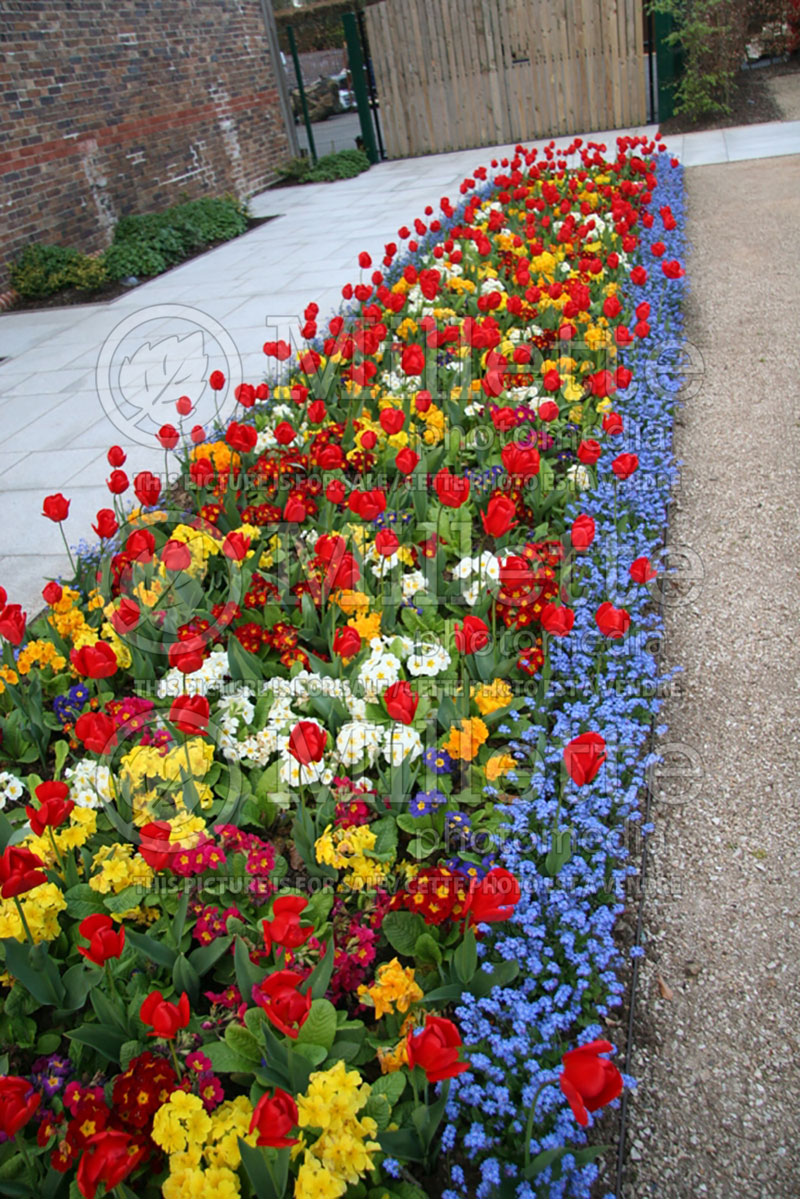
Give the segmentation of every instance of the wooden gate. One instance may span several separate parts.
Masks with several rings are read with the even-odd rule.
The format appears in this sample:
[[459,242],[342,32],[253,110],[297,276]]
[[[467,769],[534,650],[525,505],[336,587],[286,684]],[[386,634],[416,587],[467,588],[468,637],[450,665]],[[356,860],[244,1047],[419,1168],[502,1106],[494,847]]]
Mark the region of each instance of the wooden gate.
[[391,158],[527,141],[535,138],[627,127],[645,123],[647,117],[641,0],[385,0],[366,9],[368,33],[387,151]]

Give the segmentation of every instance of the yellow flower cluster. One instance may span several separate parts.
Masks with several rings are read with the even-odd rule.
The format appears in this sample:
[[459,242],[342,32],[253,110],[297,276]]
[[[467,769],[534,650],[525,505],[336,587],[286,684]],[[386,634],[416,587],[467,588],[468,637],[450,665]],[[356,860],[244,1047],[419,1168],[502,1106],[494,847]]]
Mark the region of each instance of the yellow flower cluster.
[[54,606],[48,617],[48,621],[64,639],[69,640],[78,648],[87,645],[93,645],[98,639],[96,631],[91,628],[79,606],[80,595],[78,591],[64,586],[61,598]]
[[[67,905],[61,890],[55,883],[45,882],[19,897],[26,921],[34,942],[53,941],[58,937],[61,931],[58,920],[59,913],[65,909]],[[0,939],[13,938],[19,941],[26,941],[26,933],[17,907],[13,898],[0,900]]]
[[208,808],[213,800],[213,792],[210,786],[201,782],[213,763],[214,747],[201,737],[189,738],[183,745],[175,746],[163,756],[155,746],[137,745],[121,759],[120,782],[129,787],[132,795],[135,823],[142,825],[154,818],[152,803],[159,793],[167,792],[177,811],[185,810],[182,795],[183,780],[189,775],[196,790],[201,808]]
[[486,777],[488,782],[493,782],[498,778],[512,770],[516,769],[516,764],[515,760],[511,755],[498,753],[492,755],[486,763],[485,767]]
[[145,888],[149,886],[154,876],[153,870],[136,851],[132,844],[102,845],[92,860],[92,875],[89,879],[89,887],[101,894],[118,894],[128,886],[135,885]]
[[14,686],[18,683],[19,677],[16,671],[6,666],[0,666],[0,695],[6,690],[6,684]]
[[237,1199],[240,1193],[239,1178],[236,1171],[241,1162],[238,1137],[255,1146],[257,1134],[248,1132],[254,1108],[244,1095],[223,1103],[212,1113],[206,1113],[200,1097],[176,1090],[158,1110],[154,1118],[152,1138],[169,1156],[170,1174],[161,1186],[164,1199],[205,1199],[212,1195],[217,1199]]
[[452,758],[471,762],[476,756],[481,746],[488,738],[488,729],[485,723],[479,718],[461,719],[459,728],[452,726],[448,738],[443,747]]
[[415,973],[413,967],[403,968],[396,957],[389,962],[379,966],[374,984],[369,987],[362,985],[357,989],[359,997],[369,996],[374,1006],[376,1020],[395,1011],[406,1013],[411,1005],[423,997],[423,992],[415,981]]
[[42,668],[51,667],[54,673],[63,670],[66,665],[66,660],[51,642],[43,640],[35,640],[28,643],[21,651],[17,660],[17,668],[20,675],[27,675],[32,667],[37,666]]
[[358,1113],[369,1100],[370,1086],[362,1082],[359,1071],[347,1071],[343,1061],[338,1061],[329,1070],[311,1073],[307,1092],[297,1100],[299,1128],[320,1131],[316,1139],[311,1140],[312,1133],[302,1137],[294,1153],[305,1152],[294,1189],[295,1199],[338,1199],[363,1175],[373,1168],[372,1155],[380,1149],[378,1142],[370,1139],[376,1135],[377,1125],[371,1117],[358,1118]]
[[355,890],[362,890],[377,887],[384,881],[389,868],[389,863],[379,862],[366,856],[374,847],[377,835],[367,826],[334,829],[329,824],[315,843],[316,859],[319,863],[329,865],[338,870],[346,869],[342,884]]
[[[54,832],[55,845],[60,854],[84,845],[97,830],[97,816],[95,811],[91,809],[75,806],[70,814],[68,821]],[[40,836],[31,833],[24,840],[23,845],[41,858],[47,867],[58,867],[57,857],[49,834]]]
[[510,705],[513,698],[512,688],[506,680],[496,678],[491,682],[479,684],[471,689],[471,696],[482,715],[486,715]]

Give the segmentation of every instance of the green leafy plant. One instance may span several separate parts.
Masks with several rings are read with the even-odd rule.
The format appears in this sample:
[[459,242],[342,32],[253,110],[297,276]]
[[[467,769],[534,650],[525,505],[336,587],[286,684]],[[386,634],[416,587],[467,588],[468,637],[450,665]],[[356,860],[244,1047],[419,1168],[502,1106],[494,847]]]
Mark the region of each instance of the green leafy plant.
[[278,173],[285,182],[296,183],[329,182],[354,177],[369,169],[370,164],[365,152],[355,149],[348,149],[322,156],[314,166],[307,158],[293,158],[279,169]]
[[44,298],[71,287],[81,290],[94,290],[106,282],[108,277],[105,265],[101,258],[92,258],[70,247],[33,243],[26,248],[10,267],[10,283],[21,296],[32,299]]

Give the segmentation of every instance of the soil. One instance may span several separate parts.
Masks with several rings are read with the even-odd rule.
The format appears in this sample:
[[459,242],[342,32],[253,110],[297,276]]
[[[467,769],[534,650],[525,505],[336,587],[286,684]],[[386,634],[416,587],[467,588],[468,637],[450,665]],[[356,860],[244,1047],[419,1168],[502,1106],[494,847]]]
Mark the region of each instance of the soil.
[[[160,275],[156,276],[138,278],[136,283],[128,285],[121,282],[110,282],[99,288],[90,291],[74,288],[70,288],[48,297],[30,298],[17,297],[7,310],[11,312],[30,311],[38,311],[69,306],[82,306],[108,303],[122,295],[132,291],[155,278],[159,278],[220,246],[233,238],[216,241],[199,250]],[[244,236],[252,230],[274,219],[274,216],[248,218],[247,227],[239,237]]]
[[711,114],[697,121],[691,121],[684,115],[676,115],[660,124],[660,129],[664,136],[744,125],[781,121],[785,116],[770,86],[771,80],[784,75],[800,75],[800,55],[796,54],[787,60],[762,66],[754,64],[740,71],[732,95],[729,114]]

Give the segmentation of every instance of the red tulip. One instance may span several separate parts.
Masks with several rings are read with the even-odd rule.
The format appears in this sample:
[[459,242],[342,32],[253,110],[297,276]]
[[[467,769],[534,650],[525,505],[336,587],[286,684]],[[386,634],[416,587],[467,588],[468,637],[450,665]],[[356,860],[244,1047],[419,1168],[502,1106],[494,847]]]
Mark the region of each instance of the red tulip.
[[32,831],[40,837],[46,827],[57,828],[67,820],[75,805],[73,801],[67,799],[69,789],[66,784],[54,781],[40,783],[34,791],[41,806],[37,809],[30,805],[26,805],[26,812]]
[[399,541],[395,533],[390,529],[381,529],[376,535],[374,544],[378,554],[385,557],[390,557],[396,552],[399,546]]
[[187,416],[191,413],[193,405],[190,397],[186,396],[180,396],[176,402],[176,410],[180,416]]
[[77,673],[87,678],[98,679],[110,677],[116,673],[118,666],[117,656],[111,645],[99,640],[93,645],[84,646],[79,650],[72,650],[70,654],[70,660]]
[[117,727],[113,719],[101,712],[89,712],[80,716],[76,722],[74,731],[77,738],[87,750],[99,755],[109,753],[116,746]]
[[179,731],[189,736],[196,735],[203,735],[207,731],[210,713],[209,701],[204,695],[183,695],[177,697],[173,700],[170,710],[169,719]]
[[588,1112],[593,1112],[619,1096],[623,1087],[623,1079],[618,1069],[608,1060],[598,1055],[613,1052],[613,1044],[604,1040],[597,1040],[569,1051],[562,1056],[563,1069],[559,1080],[561,1089],[568,1101],[578,1123],[585,1127],[588,1122]]
[[179,640],[170,645],[168,651],[168,659],[170,667],[178,670],[185,674],[192,674],[201,668],[205,660],[205,645],[199,638],[192,637],[185,640]]
[[266,953],[275,945],[290,949],[298,948],[308,940],[313,931],[313,924],[301,926],[301,916],[308,905],[308,900],[301,896],[280,896],[273,901],[271,918],[262,920]]
[[485,513],[480,513],[484,531],[489,535],[499,539],[520,522],[513,519],[516,513],[516,504],[507,496],[492,496]]
[[661,261],[662,270],[665,276],[670,279],[676,279],[681,277],[686,273],[678,260]]
[[596,623],[601,633],[611,639],[618,639],[623,637],[629,628],[631,619],[629,613],[624,609],[618,609],[609,602],[605,602],[599,608],[596,614]]
[[300,1029],[307,1018],[311,1007],[312,997],[310,991],[302,995],[297,988],[304,981],[302,975],[289,970],[280,970],[266,977],[261,983],[254,986],[252,996],[255,1003],[262,1008],[270,1021],[278,1030],[293,1039],[297,1038]]
[[328,735],[314,721],[299,721],[290,732],[288,747],[290,754],[302,765],[309,765],[322,759]]
[[415,469],[419,462],[419,455],[407,447],[403,447],[397,454],[395,460],[395,464],[398,470],[403,474],[410,475]]
[[589,465],[596,463],[601,455],[602,449],[599,443],[594,439],[585,439],[578,445],[577,456],[580,462],[584,464]]
[[297,1143],[298,1139],[287,1135],[298,1124],[298,1110],[294,1099],[286,1092],[276,1087],[272,1095],[268,1092],[261,1096],[253,1111],[249,1132],[258,1131],[257,1145],[278,1148],[284,1148]]
[[140,565],[146,565],[151,561],[155,550],[155,537],[149,529],[139,529],[129,535],[125,544],[125,552],[130,559]]
[[0,1131],[9,1139],[13,1139],[21,1129],[32,1117],[38,1108],[42,1098],[27,1079],[12,1075],[0,1077]]
[[92,526],[98,537],[105,539],[113,537],[117,532],[119,527],[113,510],[109,509],[102,509],[97,512],[96,521],[98,522]]
[[557,404],[552,400],[545,400],[539,406],[537,412],[539,419],[548,423],[558,418],[559,414],[559,409]]
[[468,478],[456,476],[450,473],[447,468],[441,468],[434,478],[434,485],[438,498],[444,506],[456,509],[460,507],[467,501],[470,491],[470,482]]
[[108,1195],[145,1160],[151,1151],[148,1143],[142,1143],[126,1131],[110,1128],[106,1128],[88,1138],[82,1150],[76,1176],[78,1190],[85,1199],[95,1199],[98,1187],[103,1184],[104,1194]]
[[190,1007],[187,993],[183,992],[177,1004],[166,1001],[160,991],[155,991],[146,997],[141,1005],[139,1014],[142,1022],[151,1026],[152,1030],[146,1035],[168,1039],[173,1039],[179,1030],[187,1026],[190,1019]]
[[171,845],[171,825],[165,821],[153,821],[143,826],[140,831],[140,837],[139,852],[143,859],[157,872],[170,866],[175,850]]
[[611,396],[616,390],[616,383],[614,374],[608,370],[601,370],[588,376],[585,381],[585,385],[592,395],[601,399]]
[[125,931],[123,926],[115,926],[110,916],[100,913],[85,917],[79,924],[79,935],[89,941],[89,947],[78,946],[78,952],[96,965],[101,966],[108,960],[121,957],[125,943]]
[[128,597],[123,596],[117,609],[112,613],[111,624],[117,634],[122,637],[134,630],[138,624],[142,613],[137,603]]
[[287,499],[283,513],[283,519],[290,523],[303,523],[309,513],[303,500],[299,497],[290,495]]
[[540,455],[536,448],[522,446],[518,443],[512,442],[502,449],[501,458],[508,475],[525,479],[529,478],[539,473],[540,465]]
[[237,562],[241,562],[245,560],[249,551],[251,543],[251,539],[243,533],[232,531],[227,534],[223,542],[222,549],[224,555],[231,560]]
[[20,605],[12,604],[0,607],[0,636],[15,646],[19,646],[24,638],[26,623],[26,613],[22,612]]
[[348,498],[348,506],[350,510],[366,521],[372,521],[386,509],[386,494],[382,489],[377,488],[366,491],[353,490]]
[[296,430],[286,421],[282,421],[276,427],[274,431],[274,436],[279,445],[285,446],[291,443],[296,436]]
[[107,453],[107,461],[112,468],[120,468],[126,461],[127,455],[120,446],[111,446]]
[[344,503],[346,496],[346,490],[342,481],[338,479],[334,479],[327,485],[325,494],[328,502],[338,506]]
[[631,476],[637,470],[639,463],[638,455],[627,453],[623,453],[616,458],[612,463],[612,470],[619,480],[624,480]]
[[393,720],[409,725],[413,722],[419,701],[419,695],[413,691],[407,681],[399,681],[386,688],[383,697],[387,712]]
[[470,924],[493,923],[504,921],[510,918],[521,896],[519,881],[509,872],[503,868],[494,867],[482,879],[474,883],[466,904]]
[[38,856],[25,847],[6,847],[0,858],[0,895],[4,899],[16,897],[29,891],[48,880],[43,868],[44,864]]
[[222,390],[226,381],[224,373],[220,370],[216,370],[211,373],[208,380],[212,389],[216,391]]
[[63,595],[63,589],[57,582],[51,581],[43,588],[42,597],[49,606],[55,606],[61,599]]
[[544,388],[549,391],[556,392],[561,386],[562,380],[557,370],[551,368],[544,375],[542,381]]
[[405,420],[405,416],[402,410],[391,408],[381,409],[379,420],[382,429],[387,435],[392,436],[398,433],[402,430]]
[[175,572],[186,570],[191,565],[192,559],[191,550],[185,542],[175,539],[171,539],[166,542],[161,552],[161,559],[166,569]]
[[657,576],[657,571],[652,565],[647,557],[639,557],[631,565],[629,569],[630,576],[633,581],[640,584],[645,584]]
[[241,453],[249,453],[254,447],[258,438],[258,433],[254,426],[231,422],[226,431],[225,439],[230,448]]
[[113,470],[107,482],[107,487],[112,494],[121,494],[128,488],[129,484],[128,477],[124,471],[120,470]]
[[60,523],[66,519],[69,513],[70,501],[65,498],[60,492],[56,494],[46,497],[43,503],[43,515],[56,523]]
[[336,631],[333,641],[333,652],[344,659],[350,659],[360,652],[361,648],[361,636],[354,627],[347,626]]
[[619,413],[611,411],[605,414],[603,418],[602,425],[604,432],[611,436],[616,436],[622,434],[624,430],[624,423]]
[[142,505],[149,507],[156,504],[161,493],[161,481],[156,475],[149,471],[142,471],[133,480],[134,491],[137,499]]
[[452,1022],[444,1018],[427,1015],[424,1029],[418,1032],[410,1031],[406,1039],[406,1045],[409,1067],[413,1069],[418,1064],[425,1072],[428,1082],[435,1083],[454,1077],[469,1069],[469,1063],[458,1061],[462,1042],[458,1029]]
[[455,646],[460,653],[471,654],[479,651],[487,646],[489,642],[489,628],[480,618],[472,616],[466,616],[461,625],[454,624]]
[[159,430],[156,436],[158,441],[164,449],[172,449],[176,447],[179,441],[180,436],[178,431],[172,424],[165,424]]
[[401,366],[406,375],[413,376],[418,376],[423,373],[425,365],[425,357],[423,349],[418,344],[411,344],[403,348],[401,359]]
[[576,613],[570,608],[565,606],[557,606],[551,603],[545,603],[540,616],[540,623],[545,632],[551,635],[561,637],[568,635],[573,627]]
[[607,757],[605,740],[596,732],[586,732],[576,737],[565,746],[563,753],[566,768],[572,780],[579,786],[587,785],[593,781]]
[[580,514],[574,521],[571,528],[571,540],[573,549],[579,552],[585,551],[592,544],[595,534],[595,521],[589,516],[585,514]]

